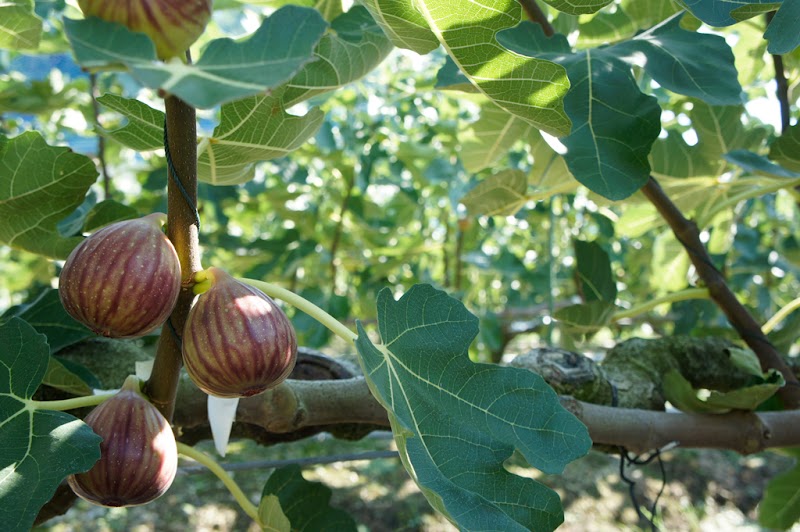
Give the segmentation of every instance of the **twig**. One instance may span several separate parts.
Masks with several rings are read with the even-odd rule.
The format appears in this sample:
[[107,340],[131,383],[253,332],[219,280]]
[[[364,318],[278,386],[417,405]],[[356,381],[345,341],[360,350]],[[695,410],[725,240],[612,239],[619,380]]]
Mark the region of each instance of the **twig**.
[[547,17],[535,0],[519,0],[520,3],[530,19],[535,22],[541,25],[546,36],[550,37],[555,33],[554,29],[548,20]]
[[782,374],[787,384],[778,393],[787,408],[800,408],[800,384],[782,357],[762,332],[761,327],[739,301],[730,289],[722,275],[714,265],[710,256],[700,240],[700,235],[697,225],[686,218],[669,198],[654,178],[652,176],[641,190],[669,225],[678,240],[686,250],[700,277],[708,289],[711,297],[724,313],[738,334],[756,354],[764,371],[774,368]]
[[[776,94],[780,107],[781,119],[781,133],[786,132],[790,125],[790,105],[788,91],[788,82],[785,73],[782,55],[778,54],[772,54],[775,73],[775,78],[777,87]],[[774,16],[775,12],[773,11],[766,14],[767,25],[771,22]]]
[[97,100],[98,95],[97,76],[96,72],[90,72],[89,76],[90,84],[90,92],[93,114],[93,118],[95,129],[97,133],[98,142],[97,147],[97,158],[101,168],[104,195],[104,199],[110,199],[110,179],[105,158],[105,136],[99,132],[100,127],[99,120],[100,109]]
[[[371,460],[393,458],[398,458],[400,454],[396,451],[388,450],[382,450],[380,451],[369,451],[354,453],[325,456],[310,457],[289,459],[271,460],[263,460],[221,464],[222,469],[226,471],[245,471],[257,469],[261,470],[266,469],[273,469],[291,465],[299,465],[303,466],[355,461],[364,460]],[[208,468],[201,466],[187,466],[179,468],[179,473],[188,474],[208,473]]]
[[464,218],[457,222],[458,226],[456,238],[454,258],[455,262],[454,283],[454,288],[456,292],[460,292],[462,285],[462,274],[463,262],[462,258],[465,228],[469,221],[468,219]]
[[332,292],[335,292],[337,273],[336,253],[339,245],[343,229],[344,220],[352,194],[355,176],[355,169],[353,169],[345,185],[346,189],[344,197],[340,206],[338,221],[334,233],[330,250],[330,264]]

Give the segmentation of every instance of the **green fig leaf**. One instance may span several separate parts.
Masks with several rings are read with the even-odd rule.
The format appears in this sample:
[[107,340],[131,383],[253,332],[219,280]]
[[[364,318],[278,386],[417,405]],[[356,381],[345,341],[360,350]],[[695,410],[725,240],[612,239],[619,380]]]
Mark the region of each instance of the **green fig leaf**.
[[409,49],[423,55],[435,50],[439,45],[439,41],[429,27],[425,19],[415,8],[412,0],[361,0],[362,4],[368,9],[372,16],[378,23],[394,45],[400,48]]
[[93,332],[70,316],[66,311],[60,301],[58,290],[49,287],[36,297],[33,301],[13,309],[13,314],[7,317],[17,317],[23,319],[38,332],[45,335],[52,353],[56,353],[60,350],[81,340],[96,336]]
[[572,15],[591,14],[596,12],[612,2],[614,0],[545,0],[547,4],[548,4],[559,11]]
[[461,303],[428,285],[415,285],[396,302],[390,289],[381,290],[377,301],[380,344],[373,343],[359,321],[356,345],[368,384],[374,396],[387,409],[397,445],[405,467],[433,506],[463,530],[553,530],[563,521],[563,511],[557,494],[538,482],[512,474],[502,466],[516,448],[533,467],[549,473],[560,473],[567,463],[585,454],[591,444],[586,428],[561,406],[554,391],[536,373],[516,368],[474,363],[469,360],[468,349],[478,332],[478,320]]
[[87,215],[83,228],[83,232],[91,232],[108,225],[121,221],[134,219],[139,217],[138,211],[134,208],[113,200],[104,200],[93,207]]
[[500,44],[522,55],[556,61],[566,68],[572,86],[564,99],[565,109],[573,125],[572,130],[562,141],[567,148],[565,159],[570,171],[576,179],[593,191],[611,200],[626,199],[645,184],[650,174],[648,155],[661,130],[660,118],[661,110],[655,98],[641,92],[632,74],[630,65],[621,59],[612,47],[584,50],[573,54],[564,36],[545,37],[540,26],[529,21],[498,34]]
[[723,37],[716,35],[688,31],[679,26],[684,13],[679,13],[656,26],[626,41],[618,43],[613,46],[615,53],[625,56],[628,63],[644,68],[650,76],[662,86],[671,91],[700,99],[712,105],[736,105],[741,103],[742,88],[738,81],[733,53]]
[[270,96],[253,96],[223,105],[219,124],[215,129],[211,138],[202,142],[199,149],[198,168],[198,179],[216,185],[232,185],[246,182],[253,178],[256,163],[283,156],[299,147],[315,134],[324,120],[324,113],[318,108],[313,108],[304,116],[289,115],[286,111],[282,101],[283,89]]
[[30,49],[34,50],[38,48],[43,28],[42,20],[34,14],[34,0],[4,0],[0,5],[0,49]]
[[729,26],[767,12],[774,10],[780,6],[781,2],[773,0],[676,0],[679,4],[683,6],[696,17],[710,26],[721,27]]
[[778,139],[774,141],[770,147],[769,158],[786,168],[794,172],[800,172],[800,122],[788,128]]
[[520,21],[521,9],[517,0],[497,0],[488,5],[466,0],[416,0],[414,4],[451,57],[471,82],[495,104],[530,124],[555,136],[568,134],[572,125],[564,109],[564,97],[570,85],[565,68],[550,61],[532,57],[522,57],[503,48],[497,40],[496,35],[499,31],[516,26]]
[[354,6],[348,12],[337,17],[331,24],[332,32],[325,33],[314,51],[314,61],[306,64],[290,81],[283,97],[285,106],[289,106],[356,81],[371,71],[386,58],[393,47],[390,41],[366,9],[362,6]]
[[322,483],[308,481],[303,478],[301,468],[297,465],[291,465],[274,470],[265,484],[259,509],[260,516],[264,512],[272,511],[274,504],[269,498],[277,497],[282,511],[291,524],[291,530],[301,532],[353,532],[357,530],[356,524],[352,517],[342,510],[329,506],[332,491]]
[[514,215],[527,201],[527,193],[528,181],[524,171],[513,169],[502,171],[483,180],[474,188],[467,193],[461,200],[471,215],[503,216]]
[[164,132],[165,114],[136,99],[130,99],[108,93],[96,99],[100,104],[122,115],[127,119],[127,123],[114,129],[104,131],[108,136],[126,146],[137,151],[148,151],[163,148],[164,144]]
[[763,37],[769,41],[768,52],[776,55],[788,54],[800,45],[800,31],[797,30],[800,23],[800,0],[783,0],[782,4],[770,22]]
[[81,241],[82,237],[62,237],[57,228],[57,223],[81,205],[90,187],[96,180],[98,174],[92,160],[67,148],[48,146],[39,132],[27,132],[0,144],[0,242],[51,258],[65,259],[72,249]]
[[289,520],[282,510],[279,499],[276,495],[267,495],[262,498],[259,505],[258,510],[259,523],[263,531],[268,532],[291,532],[292,528]]
[[162,90],[177,96],[194,107],[211,108],[226,102],[257,94],[266,93],[289,80],[305,65],[314,60],[313,51],[329,25],[316,9],[288,5],[278,10],[265,20],[254,34],[241,42],[226,38],[211,41],[197,62],[189,65],[176,59],[166,62],[156,61],[154,44],[145,34],[131,32],[121,25],[109,23],[93,17],[83,20],[64,19],[64,27],[79,64],[86,68],[105,68],[122,65],[130,70],[133,76],[149,88]]
[[15,317],[0,327],[0,393],[0,517],[0,521],[6,530],[29,530],[39,510],[52,496],[62,480],[71,474],[87,471],[100,458],[99,437],[79,419],[65,413],[31,408],[29,401],[40,384],[48,366],[50,349],[45,338],[23,320]]
[[616,283],[611,270],[610,259],[607,252],[596,242],[588,242],[580,240],[574,240],[577,269],[577,273],[580,285],[580,291],[587,302],[598,300],[614,304],[617,293]]
[[461,143],[461,158],[466,170],[474,173],[492,166],[505,156],[514,144],[527,136],[532,127],[529,123],[497,106],[490,101],[481,107],[481,115],[479,120],[471,125],[465,132],[458,136]]
[[565,330],[571,333],[586,334],[592,334],[610,323],[616,308],[614,304],[610,302],[601,300],[596,300],[588,303],[570,305],[557,310],[554,314],[554,318],[563,324]]
[[758,519],[760,525],[770,529],[787,530],[800,519],[800,448],[784,449],[795,458],[795,464],[790,470],[776,476],[767,484],[764,496],[759,506]]

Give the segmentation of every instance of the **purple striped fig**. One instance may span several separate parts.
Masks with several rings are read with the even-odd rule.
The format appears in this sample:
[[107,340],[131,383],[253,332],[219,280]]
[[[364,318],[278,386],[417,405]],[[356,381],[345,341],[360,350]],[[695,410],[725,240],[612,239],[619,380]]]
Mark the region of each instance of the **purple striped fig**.
[[210,268],[202,273],[211,287],[201,294],[189,313],[185,326],[182,344],[183,361],[189,375],[198,387],[210,395],[226,398],[246,397],[258,394],[281,383],[291,372],[296,362],[297,342],[295,332],[288,318],[272,299],[259,290],[237,280],[219,268]]
[[109,22],[120,23],[132,31],[144,33],[154,42],[158,58],[165,59],[183,55],[190,45],[196,41],[203,32],[211,16],[212,8],[212,0],[79,0],[79,5],[86,16],[95,16]]
[[181,286],[181,269],[176,250],[160,228],[167,215],[157,213],[138,219],[119,222],[100,229],[78,245],[69,256],[60,275],[59,291],[62,304],[71,316],[100,335],[118,338],[126,338],[143,336],[162,325],[169,316],[177,300]]
[[100,445],[101,457],[88,472],[69,476],[67,482],[77,495],[92,503],[109,507],[135,506],[148,503],[163,495],[171,485],[177,472],[178,455],[175,438],[169,423],[160,412],[139,393],[139,380],[135,377],[128,377],[120,392],[91,411],[84,420],[103,440]]

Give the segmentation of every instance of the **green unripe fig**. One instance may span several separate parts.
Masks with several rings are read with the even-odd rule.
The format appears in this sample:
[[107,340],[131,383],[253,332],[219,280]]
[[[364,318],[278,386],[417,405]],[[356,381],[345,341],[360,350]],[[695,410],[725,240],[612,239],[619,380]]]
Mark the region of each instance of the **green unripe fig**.
[[120,23],[135,32],[145,33],[155,44],[158,57],[164,59],[180,56],[196,41],[203,32],[210,18],[212,10],[212,0],[79,0],[79,6],[87,17],[94,16],[109,22]]

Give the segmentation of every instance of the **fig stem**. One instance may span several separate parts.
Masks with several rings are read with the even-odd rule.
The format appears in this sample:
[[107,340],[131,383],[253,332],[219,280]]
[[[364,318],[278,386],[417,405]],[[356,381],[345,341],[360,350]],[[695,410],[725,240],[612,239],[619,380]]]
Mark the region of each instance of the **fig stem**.
[[342,339],[348,342],[355,342],[358,336],[328,313],[316,305],[302,297],[288,290],[266,282],[244,278],[238,278],[239,281],[254,287],[262,291],[269,296],[286,302],[309,315]]
[[656,298],[650,300],[640,305],[632,307],[629,309],[617,312],[612,316],[612,321],[618,321],[624,319],[631,318],[647,312],[662,304],[697,299],[709,299],[710,295],[707,288],[692,288],[675,292]]
[[115,395],[117,391],[112,392],[60,400],[47,400],[43,401],[35,400],[27,400],[26,405],[29,410],[44,410],[63,411],[92,406],[96,406]]
[[214,459],[186,444],[177,441],[177,447],[179,454],[192,459],[206,467],[214,474],[218,477],[234,497],[237,502],[241,507],[255,522],[260,524],[257,507],[253,504],[235,481]]

